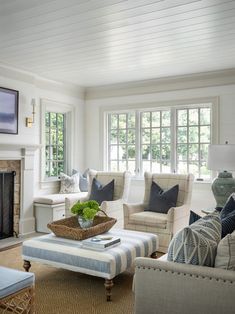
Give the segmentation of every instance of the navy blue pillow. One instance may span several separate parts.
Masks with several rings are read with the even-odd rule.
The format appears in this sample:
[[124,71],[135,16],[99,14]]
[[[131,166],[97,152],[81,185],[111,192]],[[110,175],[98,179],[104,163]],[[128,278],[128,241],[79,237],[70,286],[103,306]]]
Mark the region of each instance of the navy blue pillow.
[[152,182],[148,207],[144,210],[147,211],[151,211],[160,213],[164,213],[166,214],[171,207],[175,207],[177,202],[179,187],[179,185],[176,185],[166,191],[163,191],[161,187],[156,183]]
[[111,201],[113,200],[114,190],[114,179],[106,185],[104,187],[95,177],[92,182],[90,197],[90,198],[88,199],[97,201],[99,204],[100,206],[103,201]]
[[201,218],[203,218],[201,216],[190,210],[190,212],[189,225],[193,224],[195,222]]
[[235,230],[235,201],[232,195],[230,197],[224,206],[220,214],[222,227],[222,238],[231,233]]

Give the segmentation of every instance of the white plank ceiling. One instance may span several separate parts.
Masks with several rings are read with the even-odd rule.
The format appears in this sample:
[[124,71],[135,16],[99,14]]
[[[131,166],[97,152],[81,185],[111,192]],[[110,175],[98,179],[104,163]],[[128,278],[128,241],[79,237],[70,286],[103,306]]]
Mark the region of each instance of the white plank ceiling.
[[0,63],[9,66],[28,71],[47,78],[73,83],[82,86],[94,86],[122,82],[142,80],[155,78],[224,69],[235,68],[235,0],[86,0],[0,0]]

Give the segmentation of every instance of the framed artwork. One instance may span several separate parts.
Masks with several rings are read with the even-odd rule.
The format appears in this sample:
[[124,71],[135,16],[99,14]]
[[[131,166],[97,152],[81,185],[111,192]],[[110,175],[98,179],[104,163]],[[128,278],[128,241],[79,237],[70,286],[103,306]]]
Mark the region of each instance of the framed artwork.
[[18,106],[19,92],[15,90],[0,87],[0,133],[11,134],[18,134]]

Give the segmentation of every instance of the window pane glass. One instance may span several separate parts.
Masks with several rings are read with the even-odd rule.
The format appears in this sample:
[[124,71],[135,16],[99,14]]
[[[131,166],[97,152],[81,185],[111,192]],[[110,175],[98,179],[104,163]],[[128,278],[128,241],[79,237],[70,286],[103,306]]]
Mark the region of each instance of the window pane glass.
[[131,159],[135,159],[135,146],[128,146],[128,157],[126,158]]
[[197,108],[195,109],[189,109],[189,125],[198,125],[198,110]]
[[110,115],[111,123],[111,129],[116,129],[118,125],[117,126],[118,119],[118,115],[116,114],[112,114]]
[[160,111],[156,112],[152,112],[152,127],[160,127]]
[[153,161],[152,164],[152,172],[160,173],[161,172],[160,163],[161,162]]
[[145,112],[141,114],[141,123],[142,127],[150,127],[150,112]]
[[135,130],[133,129],[129,130],[128,131],[128,136],[127,140],[129,144],[135,144]]
[[62,146],[58,146],[58,160],[64,160],[64,147]]
[[56,127],[57,122],[56,113],[52,113],[51,111],[50,116],[50,126],[52,127]]
[[189,127],[189,142],[192,143],[197,143],[199,139],[198,138],[198,128],[197,126],[195,127]]
[[110,148],[110,159],[113,160],[117,160],[118,159],[117,156],[117,146],[113,146],[113,144]]
[[142,132],[142,143],[145,144],[149,144],[150,142],[150,129],[143,129]]
[[46,112],[45,117],[45,123],[46,127],[49,127],[50,120],[50,116],[49,112]]
[[203,144],[203,142],[206,143],[210,143],[210,126],[201,126],[200,129],[200,139]]
[[149,160],[150,158],[150,146],[148,145],[143,145],[142,148],[142,159]]
[[128,169],[131,173],[135,173],[135,161],[132,161],[128,160]]
[[126,146],[122,145],[123,146],[119,146],[119,160],[124,159],[126,159],[127,155],[126,150]]
[[187,162],[178,162],[178,173],[182,174],[186,174],[188,172],[187,169]]
[[119,130],[119,143],[124,144],[126,143],[126,130]]
[[199,156],[198,152],[199,146],[198,144],[191,144],[187,147],[189,147],[189,160],[199,160]]
[[127,165],[126,161],[119,161],[119,171],[125,171],[127,169]]
[[200,159],[206,161],[207,161],[208,157],[208,148],[209,144],[201,144],[200,147]]
[[113,171],[118,171],[117,161],[112,161],[110,164],[110,170]]
[[177,142],[180,143],[187,143],[187,127],[178,127],[177,132]]
[[188,145],[186,144],[178,144],[177,149],[177,156],[178,160],[185,161],[187,161],[187,157]]
[[143,172],[147,171],[147,172],[151,171],[150,168],[150,161],[143,161],[142,165],[143,169]]
[[185,110],[177,110],[177,125],[182,126],[188,125],[187,124],[187,109],[183,109]]
[[162,111],[162,126],[170,126],[170,111]]
[[198,163],[194,163],[190,162],[189,165],[189,172],[194,174],[194,175],[197,179],[199,176],[199,170]]
[[155,144],[160,143],[160,128],[154,128],[156,129],[152,129],[152,144]]
[[111,130],[110,135],[110,140],[111,144],[117,144],[117,130]]
[[127,123],[126,118],[126,114],[120,114],[119,117],[119,128],[126,128],[126,121]]
[[171,148],[170,150],[170,145],[162,145],[162,154],[161,158],[162,156],[162,161],[165,160],[170,160],[170,152]]
[[169,161],[165,161],[162,165],[162,172],[165,173],[170,173],[171,172],[170,161],[168,160]]
[[153,145],[151,150],[152,152],[152,160],[158,160],[156,161],[160,162],[161,156],[160,145]]
[[170,143],[171,139],[171,135],[170,128],[168,128],[164,127],[163,129],[162,127],[162,143]]
[[207,162],[205,161],[203,162],[201,162],[200,173],[200,178],[202,178],[206,180],[210,179],[211,175],[210,169],[209,171],[207,167]]
[[211,123],[210,120],[210,110],[211,112],[210,108],[201,108],[200,111],[200,123],[201,125],[205,125],[205,124],[207,125]]
[[135,128],[135,113],[129,113],[128,116],[128,128]]
[[64,115],[62,114],[57,114],[57,128],[61,130],[63,130],[64,126]]

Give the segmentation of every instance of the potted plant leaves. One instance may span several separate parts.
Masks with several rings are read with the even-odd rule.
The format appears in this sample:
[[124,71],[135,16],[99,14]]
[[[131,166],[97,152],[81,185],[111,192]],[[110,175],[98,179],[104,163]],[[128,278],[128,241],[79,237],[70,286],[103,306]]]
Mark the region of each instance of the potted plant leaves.
[[80,202],[78,202],[72,206],[71,211],[72,213],[77,215],[78,217],[78,221],[82,229],[83,228],[88,228],[92,226],[93,222],[93,220],[98,211],[100,210],[99,205],[96,201],[92,200],[88,200],[90,201]]

